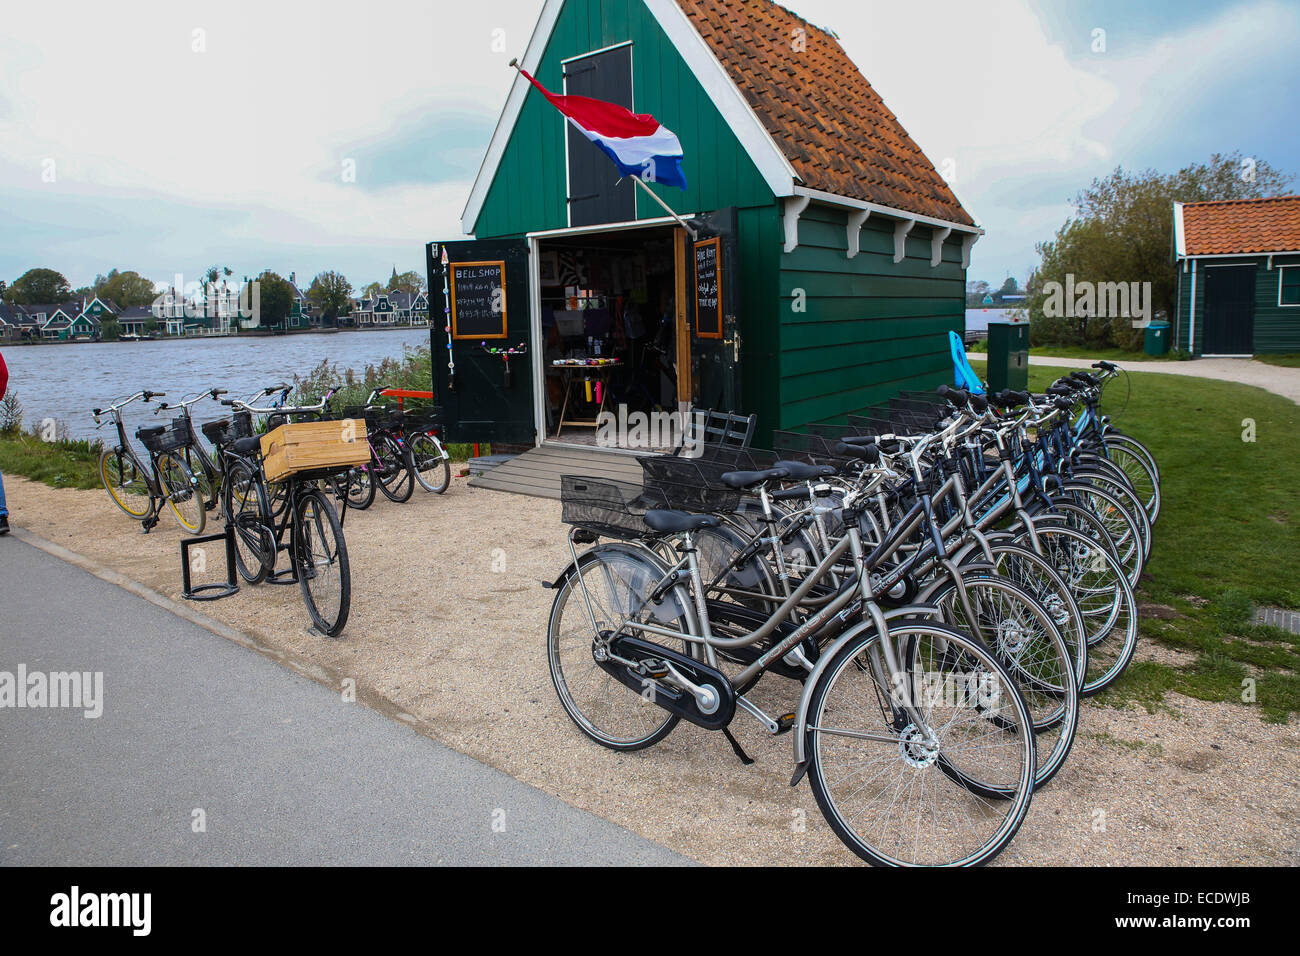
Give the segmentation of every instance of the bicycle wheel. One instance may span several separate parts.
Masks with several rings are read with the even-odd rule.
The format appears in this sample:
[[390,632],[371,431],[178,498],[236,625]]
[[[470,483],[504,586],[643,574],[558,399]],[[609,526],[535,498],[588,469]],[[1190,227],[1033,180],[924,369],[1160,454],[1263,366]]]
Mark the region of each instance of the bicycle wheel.
[[359,510],[364,510],[370,507],[375,499],[375,483],[372,463],[350,469],[346,477],[346,494],[349,507]]
[[1015,681],[1029,710],[1036,736],[1037,761],[1035,788],[1046,784],[1061,768],[1073,745],[1079,717],[1079,680],[1074,658],[1048,612],[1031,596],[1010,581],[996,576],[977,577],[963,576],[963,584],[970,603],[970,614],[961,600],[956,583],[950,580],[928,593],[924,599],[939,606],[945,623],[982,641]]
[[1081,469],[1063,486],[1064,490],[1073,492],[1081,497],[1083,501],[1104,519],[1111,508],[1119,507],[1131,518],[1143,546],[1143,566],[1152,551],[1153,539],[1151,522],[1143,504],[1136,492],[1123,480],[1115,479],[1108,474]]
[[[1081,687],[1086,675],[1088,641],[1086,628],[1081,613],[1068,584],[1048,561],[1028,548],[1006,541],[991,541],[989,546],[998,575],[1011,581],[1031,595],[1046,610],[1061,633],[1071,654]],[[983,560],[983,553],[977,549],[970,554],[970,560]]]
[[[904,620],[889,631],[895,646],[912,645],[911,672],[893,677],[885,672],[878,634],[869,630],[847,640],[817,681],[810,698],[807,729],[808,777],[819,807],[838,837],[858,856],[875,865],[979,865],[995,857],[1012,839],[1028,812],[1034,785],[1035,743],[1028,711],[1014,682],[994,656],[970,638],[938,623]],[[918,724],[900,705],[896,684],[902,682],[922,723]],[[963,780],[977,780],[996,789],[1000,797],[991,797]]]
[[[1120,443],[1109,444],[1103,456],[1096,460],[1107,462],[1121,473],[1142,502],[1152,524],[1157,521],[1162,501],[1160,482],[1150,463],[1130,446]],[[1081,460],[1086,464],[1091,464],[1087,455]]]
[[[582,553],[557,590],[548,625],[547,656],[551,676],[564,711],[587,737],[615,751],[634,751],[649,747],[666,737],[680,719],[653,702],[653,683],[640,695],[612,675],[597,663],[598,635],[609,635],[626,619],[690,633],[694,622],[681,588],[670,591],[658,605],[649,603],[650,594],[667,569],[653,556],[627,545],[605,545]],[[659,640],[637,630],[634,635]]]
[[165,452],[157,458],[157,469],[161,486],[173,516],[182,529],[192,535],[201,534],[206,524],[206,496],[209,491],[205,479],[201,482],[185,464],[182,458],[173,452]]
[[342,528],[333,505],[319,488],[311,487],[297,493],[292,554],[302,594],[313,623],[320,633],[329,637],[337,636],[346,624],[350,609],[350,566]]
[[1136,587],[1144,566],[1143,551],[1131,517],[1124,513],[1122,518],[1116,517],[1116,523],[1128,530],[1119,532],[1124,544],[1122,548],[1106,525],[1091,508],[1071,500],[1054,500],[1050,509],[1034,516],[1036,526],[1053,525],[1070,528],[1090,537],[1110,553],[1122,566],[1131,587]]
[[1157,460],[1145,445],[1131,436],[1112,429],[1105,434],[1103,440],[1108,457],[1115,448],[1121,447],[1142,459],[1147,465],[1157,484],[1161,483],[1161,475]]
[[235,460],[230,464],[223,486],[223,507],[234,532],[236,567],[239,574],[247,583],[255,585],[261,583],[273,569],[277,550],[270,522],[270,507],[263,488],[252,466],[241,460]]
[[[1135,596],[1124,569],[1111,553],[1092,536],[1072,528],[1050,524],[1035,527],[1039,552],[1053,567],[1070,588],[1083,620],[1088,642],[1087,674],[1081,693],[1085,696],[1095,695],[1118,679],[1131,661],[1138,639],[1138,616]],[[1028,548],[1034,545],[1026,530],[1017,540]]]
[[410,469],[415,479],[425,491],[439,494],[445,493],[450,484],[450,466],[442,445],[436,437],[421,432],[414,435],[407,441],[407,452]]
[[390,500],[399,503],[409,500],[413,492],[414,480],[403,448],[396,440],[386,435],[381,435],[372,441],[379,460],[379,471],[371,477],[377,478],[379,490]]
[[152,512],[153,508],[149,482],[132,457],[121,449],[107,447],[100,453],[99,470],[101,480],[111,499],[124,513],[137,520],[143,520]]

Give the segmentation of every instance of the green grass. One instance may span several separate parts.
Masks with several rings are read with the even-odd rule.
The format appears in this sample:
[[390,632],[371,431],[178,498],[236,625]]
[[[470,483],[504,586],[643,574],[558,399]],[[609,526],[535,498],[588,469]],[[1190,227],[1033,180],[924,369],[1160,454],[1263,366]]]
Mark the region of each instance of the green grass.
[[1300,368],[1300,353],[1292,353],[1290,354],[1258,354],[1254,356],[1254,360],[1263,363],[1276,366],[1290,368]]
[[[1177,614],[1169,620],[1143,616],[1141,636],[1189,655],[1184,666],[1145,661],[1134,664],[1102,699],[1115,703],[1135,700],[1154,708],[1170,690],[1203,700],[1242,702],[1244,679],[1255,679],[1255,705],[1269,721],[1300,712],[1300,636],[1250,623],[1254,605],[1300,608],[1300,574],[1295,570],[1300,547],[1300,489],[1295,462],[1300,461],[1300,406],[1264,390],[1227,382],[1134,372],[1130,395],[1122,377],[1109,387],[1102,407],[1118,427],[1150,447],[1161,467],[1163,502],[1152,555],[1139,590],[1140,602],[1170,606]],[[1029,385],[1039,391],[1067,370],[1032,366]],[[1243,441],[1247,418],[1254,423],[1254,442]]]
[[57,488],[93,489],[102,486],[97,469],[101,445],[81,440],[70,440],[47,442],[32,434],[9,432],[0,434],[0,473],[20,475]]

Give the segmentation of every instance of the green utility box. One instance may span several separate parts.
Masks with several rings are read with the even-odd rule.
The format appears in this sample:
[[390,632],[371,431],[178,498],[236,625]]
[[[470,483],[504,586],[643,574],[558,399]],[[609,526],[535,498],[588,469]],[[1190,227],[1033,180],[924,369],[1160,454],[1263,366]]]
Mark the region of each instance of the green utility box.
[[987,377],[989,392],[993,394],[1008,388],[1015,390],[1026,390],[1028,383],[1029,328],[1028,321],[1012,321],[994,322],[988,323],[988,366]]
[[1152,321],[1145,329],[1145,341],[1144,350],[1147,355],[1158,356],[1166,354],[1170,348],[1170,324],[1166,322],[1156,322]]

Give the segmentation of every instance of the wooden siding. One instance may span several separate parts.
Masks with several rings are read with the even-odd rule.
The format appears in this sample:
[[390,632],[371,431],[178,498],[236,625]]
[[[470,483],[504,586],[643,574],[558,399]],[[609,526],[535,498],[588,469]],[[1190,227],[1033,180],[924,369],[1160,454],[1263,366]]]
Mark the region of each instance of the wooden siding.
[[757,415],[754,444],[761,447],[771,447],[772,433],[778,426],[780,403],[780,331],[779,327],[780,283],[780,264],[783,236],[777,205],[773,202],[766,206],[738,210],[737,220],[739,273],[738,291],[741,343],[741,406],[738,411]]
[[[680,137],[685,154],[683,169],[690,188],[683,190],[651,186],[676,212],[699,213],[723,208],[764,205],[774,199],[755,166],[641,0],[568,0],[561,12],[536,74],[538,81],[555,93],[563,90],[562,60],[630,40],[632,44],[634,111],[650,113]],[[529,91],[473,231],[476,238],[499,237],[567,227],[565,120],[535,89]],[[662,209],[638,189],[637,218],[662,217]]]
[[[846,211],[812,204],[799,221],[799,248],[781,256],[779,305],[780,371],[779,428],[790,429],[813,423],[843,423],[845,416],[896,395],[900,390],[935,387],[951,378],[952,370],[947,333],[964,329],[965,270],[961,266],[960,240],[949,235],[938,267],[930,266],[930,228],[917,225],[907,237],[903,262],[893,263],[893,221],[872,216],[862,229],[858,257],[846,259]],[[794,311],[799,288],[806,294],[805,312]]]
[[[1194,333],[1193,354],[1202,354],[1205,281],[1207,263],[1212,268],[1221,265],[1256,265],[1255,284],[1254,353],[1300,353],[1300,307],[1279,307],[1278,302],[1280,275],[1279,266],[1291,265],[1300,266],[1300,256],[1274,256],[1272,269],[1268,269],[1268,256],[1198,261],[1196,288],[1196,326]],[[1186,351],[1191,297],[1191,273],[1179,265],[1179,295],[1172,347]]]

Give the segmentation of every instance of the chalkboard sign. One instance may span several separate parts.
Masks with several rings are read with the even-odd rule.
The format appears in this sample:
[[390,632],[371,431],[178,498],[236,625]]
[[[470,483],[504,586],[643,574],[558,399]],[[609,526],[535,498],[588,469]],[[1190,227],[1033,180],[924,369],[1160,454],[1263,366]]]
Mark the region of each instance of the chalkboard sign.
[[451,263],[449,288],[452,330],[453,338],[478,340],[507,338],[505,261]]
[[721,299],[722,280],[721,267],[721,238],[715,237],[694,243],[695,275],[695,300],[696,334],[698,338],[719,339],[723,338],[722,325],[723,306]]

